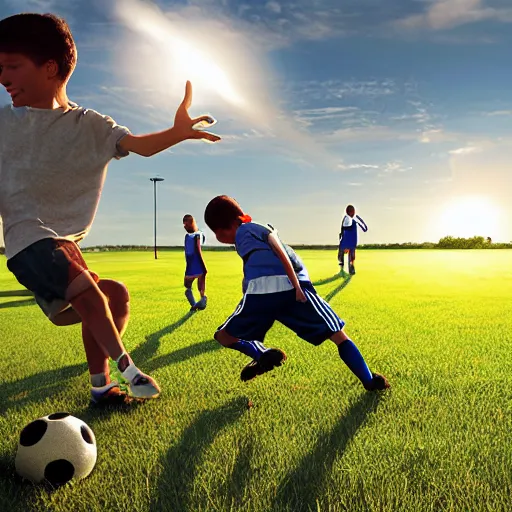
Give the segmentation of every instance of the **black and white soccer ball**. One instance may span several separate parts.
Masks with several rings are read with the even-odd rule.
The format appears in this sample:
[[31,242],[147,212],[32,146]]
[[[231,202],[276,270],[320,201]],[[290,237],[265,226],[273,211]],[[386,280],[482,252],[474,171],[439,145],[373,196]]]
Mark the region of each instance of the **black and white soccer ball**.
[[43,483],[47,482],[56,487],[63,485],[73,479],[81,479],[87,477],[95,466],[97,455],[96,440],[94,434],[87,424],[66,412],[58,412],[38,419],[30,423],[21,431],[15,463],[16,472],[24,478],[36,483]]

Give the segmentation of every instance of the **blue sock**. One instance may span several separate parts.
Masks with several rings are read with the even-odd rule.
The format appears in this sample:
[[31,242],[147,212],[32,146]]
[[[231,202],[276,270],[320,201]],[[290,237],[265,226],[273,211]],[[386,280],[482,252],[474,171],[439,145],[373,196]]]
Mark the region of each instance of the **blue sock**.
[[240,340],[232,344],[228,348],[236,350],[246,355],[255,360],[259,360],[264,351],[267,350],[261,342],[257,341],[250,341]]
[[355,344],[349,339],[348,339],[337,346],[340,357],[348,367],[364,385],[368,385],[372,380],[372,375],[363,357]]

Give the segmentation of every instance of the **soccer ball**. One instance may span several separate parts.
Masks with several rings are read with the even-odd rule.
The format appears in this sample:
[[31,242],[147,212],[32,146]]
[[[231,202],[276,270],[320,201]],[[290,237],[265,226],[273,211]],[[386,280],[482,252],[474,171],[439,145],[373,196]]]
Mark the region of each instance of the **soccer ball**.
[[58,412],[38,419],[30,423],[21,431],[15,463],[15,467],[18,474],[34,483],[49,482],[52,486],[57,487],[66,483],[73,479],[80,479],[88,476],[96,463],[97,451],[95,436],[91,429],[81,420],[65,412]]

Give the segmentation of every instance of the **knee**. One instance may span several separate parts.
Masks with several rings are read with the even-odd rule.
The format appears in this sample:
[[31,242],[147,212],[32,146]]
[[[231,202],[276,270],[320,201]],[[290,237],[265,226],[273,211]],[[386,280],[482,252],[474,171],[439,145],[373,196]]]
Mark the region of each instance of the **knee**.
[[229,334],[223,329],[220,330],[216,331],[214,335],[214,339],[220,344],[225,347],[229,347],[238,340]]
[[184,282],[184,287],[187,289],[191,289],[192,285],[192,281],[187,279],[185,279]]
[[122,303],[128,303],[130,299],[129,293],[127,287],[122,283],[117,281],[111,280],[101,280],[98,284],[100,290],[109,298],[109,302]]

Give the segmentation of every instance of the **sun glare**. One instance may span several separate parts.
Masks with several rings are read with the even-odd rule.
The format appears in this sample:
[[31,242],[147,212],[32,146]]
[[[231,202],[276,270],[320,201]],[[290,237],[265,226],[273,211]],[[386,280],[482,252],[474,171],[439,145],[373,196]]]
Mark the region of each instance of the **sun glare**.
[[181,89],[186,80],[190,80],[197,89],[209,90],[219,95],[228,102],[237,106],[242,106],[245,102],[241,95],[237,92],[232,79],[225,70],[230,70],[230,65],[222,55],[211,55],[199,47],[208,48],[204,41],[200,42],[190,34],[186,27],[177,26],[163,16],[158,18],[153,11],[138,9],[137,16],[130,15],[126,10],[121,10],[120,14],[132,28],[154,43],[154,53],[149,66],[156,71],[169,83],[178,83]]
[[441,227],[445,235],[467,238],[475,236],[479,236],[490,237],[494,239],[499,238],[500,234],[500,210],[492,201],[487,198],[481,197],[461,197],[449,203],[442,212],[441,217]]

